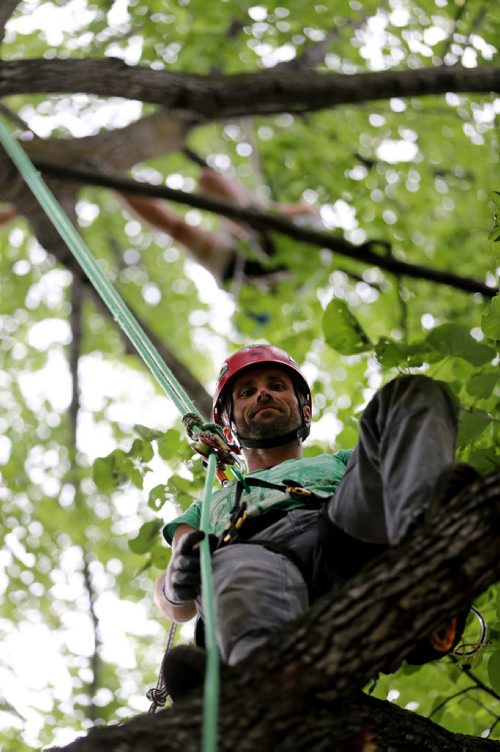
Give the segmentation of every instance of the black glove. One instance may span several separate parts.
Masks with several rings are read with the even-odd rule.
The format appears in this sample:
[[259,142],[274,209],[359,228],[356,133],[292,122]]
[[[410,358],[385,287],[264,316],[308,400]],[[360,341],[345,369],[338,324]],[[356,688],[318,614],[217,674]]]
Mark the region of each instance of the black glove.
[[[201,579],[200,560],[200,548],[199,544],[206,535],[201,531],[197,531],[185,535],[181,538],[168,566],[163,587],[163,591],[166,598],[171,604],[179,606],[196,598],[200,590]],[[210,547],[212,552],[217,538],[209,534]]]

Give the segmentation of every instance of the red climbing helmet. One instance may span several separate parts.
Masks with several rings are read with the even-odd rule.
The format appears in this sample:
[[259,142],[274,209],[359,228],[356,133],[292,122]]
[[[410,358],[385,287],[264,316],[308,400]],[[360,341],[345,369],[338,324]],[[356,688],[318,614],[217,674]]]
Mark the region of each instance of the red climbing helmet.
[[[227,358],[222,367],[218,376],[213,401],[213,414],[215,422],[222,425],[222,415],[226,399],[227,391],[233,379],[245,369],[252,366],[269,364],[281,367],[288,371],[294,383],[301,407],[308,406],[312,411],[312,402],[310,388],[299,366],[294,359],[283,350],[272,345],[260,344],[246,346]],[[305,438],[309,432],[309,421],[306,421],[307,426],[301,438]]]

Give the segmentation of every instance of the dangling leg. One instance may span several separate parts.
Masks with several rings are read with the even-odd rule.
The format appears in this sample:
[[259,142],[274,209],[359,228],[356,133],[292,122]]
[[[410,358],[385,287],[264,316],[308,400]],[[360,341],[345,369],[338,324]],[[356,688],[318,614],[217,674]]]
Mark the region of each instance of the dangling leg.
[[274,631],[306,611],[308,604],[308,593],[306,584],[297,566],[287,557],[258,545],[246,543],[236,543],[216,551],[213,557],[213,577],[218,643],[222,661],[230,665],[236,664],[265,642]]

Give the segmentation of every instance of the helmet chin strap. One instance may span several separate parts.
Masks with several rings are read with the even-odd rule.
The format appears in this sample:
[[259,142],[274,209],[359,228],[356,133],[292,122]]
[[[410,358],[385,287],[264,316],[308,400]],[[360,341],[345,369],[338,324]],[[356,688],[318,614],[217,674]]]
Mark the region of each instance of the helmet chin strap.
[[295,441],[303,441],[309,434],[310,428],[310,424],[304,421],[300,426],[287,433],[275,437],[249,438],[239,435],[235,429],[234,423],[231,427],[231,431],[242,448],[268,449],[286,445]]

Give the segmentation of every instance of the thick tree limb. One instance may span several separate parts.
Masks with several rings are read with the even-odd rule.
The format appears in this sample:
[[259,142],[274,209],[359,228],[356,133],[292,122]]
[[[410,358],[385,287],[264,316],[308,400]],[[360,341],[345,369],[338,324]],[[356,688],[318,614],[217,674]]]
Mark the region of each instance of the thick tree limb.
[[[500,742],[450,732],[429,720],[395,705],[360,694],[349,700],[331,703],[315,695],[307,702],[300,700],[290,702],[286,716],[280,720],[278,727],[279,739],[265,740],[257,747],[250,747],[243,737],[232,752],[258,749],[263,752],[362,752],[366,749],[381,752],[479,752],[499,752]],[[172,712],[167,710],[155,716],[140,716],[122,726],[102,727],[84,738],[64,747],[64,752],[142,752],[146,749],[159,752],[182,749],[172,737],[176,732],[171,723]],[[200,739],[199,717],[195,717],[193,732]],[[359,739],[372,740],[376,747],[358,745]],[[221,750],[230,749],[222,740]],[[193,750],[201,748],[189,745],[186,749]],[[58,752],[55,748],[47,752]]]
[[[408,752],[499,750],[499,743],[447,733],[430,721],[357,694],[370,677],[398,661],[411,650],[413,644],[436,628],[443,620],[464,608],[470,600],[500,578],[500,471],[496,471],[464,491],[430,521],[346,583],[317,602],[305,616],[274,635],[265,646],[236,667],[223,671],[220,704],[219,751],[249,752],[254,750],[273,751],[339,750],[363,730],[370,733],[378,750],[393,749]],[[120,727],[101,728],[65,748],[65,752],[138,752],[143,749],[190,752],[199,749],[202,706],[201,696],[194,695],[155,717],[141,716]]]
[[83,169],[74,169],[38,161],[37,166],[49,175],[89,184],[99,185],[119,191],[161,198],[215,213],[246,223],[257,230],[271,230],[305,243],[329,249],[348,258],[368,264],[378,266],[393,274],[440,283],[465,291],[479,293],[487,297],[493,297],[498,290],[472,278],[462,277],[451,272],[406,262],[389,255],[381,255],[370,248],[377,245],[376,240],[357,246],[342,237],[299,226],[276,214],[249,207],[243,207],[223,201],[162,186],[155,186],[126,179],[99,174]]
[[117,96],[158,104],[166,108],[189,113],[200,123],[247,115],[269,115],[283,112],[298,113],[316,111],[341,105],[400,97],[437,95],[449,92],[485,93],[500,91],[500,69],[493,67],[466,68],[461,66],[446,66],[413,70],[392,70],[351,75],[298,70],[292,77],[286,72],[269,70],[244,74],[203,76],[162,71],[127,65],[123,61],[109,58],[104,60],[69,59],[63,60],[19,60],[0,63],[0,96],[29,93],[69,93],[84,92],[102,96]]
[[47,139],[35,138],[22,144],[33,161],[42,160],[70,166],[83,165],[97,166],[101,170],[123,171],[129,169],[133,166],[170,152],[184,149],[186,135],[192,125],[183,113],[172,113],[161,109],[152,114],[139,119],[122,128],[101,132],[91,136],[75,138],[51,138]]

